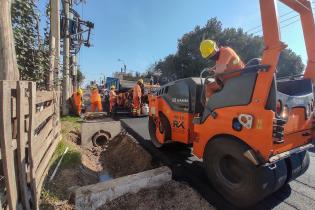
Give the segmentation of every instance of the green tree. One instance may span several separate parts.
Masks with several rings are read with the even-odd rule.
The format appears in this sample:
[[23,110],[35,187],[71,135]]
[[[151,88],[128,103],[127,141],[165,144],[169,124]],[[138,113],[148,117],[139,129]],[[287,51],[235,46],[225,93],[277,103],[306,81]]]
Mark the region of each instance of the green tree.
[[77,82],[78,86],[81,86],[83,83],[85,79],[85,75],[82,73],[81,69],[78,68],[77,73]]
[[[222,29],[222,23],[215,18],[211,18],[204,27],[196,26],[194,30],[183,35],[181,39],[178,40],[178,48],[176,54],[167,55],[163,60],[158,61],[155,65],[154,70],[162,72],[162,76],[167,83],[167,80],[172,80],[185,77],[195,76],[199,76],[201,70],[212,65],[216,64],[212,61],[206,60],[201,57],[199,50],[199,45],[202,40],[207,38],[212,39],[217,41],[218,45],[223,46],[230,46],[237,52],[245,63],[251,59],[261,57],[264,46],[262,37],[250,35],[246,33],[241,29],[230,28]],[[278,76],[284,76],[300,74],[303,70],[304,66],[300,57],[296,55],[291,49],[286,49],[281,53],[278,69]]]
[[41,87],[45,82],[45,72],[48,72],[49,49],[48,45],[43,43],[39,31],[39,26],[40,18],[38,13],[38,9],[36,5],[33,0],[14,0],[12,7],[12,22],[15,41],[15,45],[17,57],[17,61],[21,79],[25,80],[29,80],[36,81]]

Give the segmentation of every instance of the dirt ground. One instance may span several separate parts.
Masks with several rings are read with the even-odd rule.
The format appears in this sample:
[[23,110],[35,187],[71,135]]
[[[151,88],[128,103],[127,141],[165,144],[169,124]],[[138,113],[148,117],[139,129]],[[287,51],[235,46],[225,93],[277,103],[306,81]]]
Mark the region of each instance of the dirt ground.
[[[73,191],[76,187],[97,183],[98,181],[98,172],[102,170],[101,164],[97,162],[98,158],[93,155],[92,152],[83,149],[77,145],[80,141],[80,137],[79,124],[72,121],[62,121],[62,130],[63,138],[62,142],[58,145],[56,153],[60,153],[62,154],[66,147],[70,148],[68,153],[64,157],[63,161],[54,179],[50,183],[47,180],[42,191],[41,202],[41,209],[48,209],[46,210],[54,209],[59,210],[63,209],[67,210],[74,209],[74,205],[69,201]],[[56,157],[54,161],[47,177],[50,177],[60,157]]]
[[153,161],[151,155],[145,150],[137,143],[133,139],[133,138],[127,135],[128,136],[119,136],[110,142],[108,146],[108,150],[105,150],[101,155],[101,161],[105,170],[109,172],[112,177],[115,178],[132,174],[140,172],[154,168],[159,165]]
[[[72,120],[62,120],[62,130],[63,138],[61,149],[58,145],[57,152],[62,154],[66,147],[70,148],[68,153],[65,156],[60,168],[52,182],[45,182],[41,200],[41,209],[74,209],[74,206],[71,201],[72,192],[78,187],[98,183],[100,174],[105,170],[113,178],[132,174],[151,169],[155,166],[150,155],[129,136],[119,136],[111,140],[105,145],[102,147],[98,147],[86,148],[80,147],[80,124]],[[55,160],[47,177],[50,177],[60,157],[54,159]]]
[[154,188],[147,190],[143,190],[135,194],[127,194],[112,201],[106,204],[97,210],[116,210],[129,209],[146,210],[150,209],[159,210],[188,210],[195,209],[206,210],[215,209],[194,190],[186,184],[178,182],[172,180],[158,188]]
[[[51,169],[47,177],[50,177],[61,155],[64,151],[66,147],[70,148],[63,160],[61,166],[52,182],[46,182],[42,191],[41,204],[40,209],[49,210],[71,210],[75,208],[73,203],[74,193],[75,189],[81,186],[92,184],[99,182],[99,176],[106,171],[110,177],[115,178],[136,173],[143,171],[152,169],[161,165],[158,162],[152,159],[151,155],[139,145],[135,139],[128,135],[121,135],[111,140],[106,144],[101,147],[85,148],[79,146],[80,141],[80,124],[72,119],[62,121],[62,127],[63,139],[60,145],[58,145]],[[196,192],[186,184],[172,181],[160,187],[141,191],[136,194],[128,194],[105,205],[100,209],[107,209],[112,210],[117,209],[189,209],[211,209],[211,206]]]

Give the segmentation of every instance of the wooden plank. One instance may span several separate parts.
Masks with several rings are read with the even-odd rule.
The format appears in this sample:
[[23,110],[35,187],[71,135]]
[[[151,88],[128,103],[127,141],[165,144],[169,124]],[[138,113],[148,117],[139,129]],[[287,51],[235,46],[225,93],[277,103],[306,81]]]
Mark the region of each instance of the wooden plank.
[[36,94],[36,104],[43,103],[43,102],[50,101],[54,99],[54,92],[52,91],[38,91]]
[[48,135],[53,128],[53,119],[50,119],[46,124],[45,126],[40,132],[36,137],[35,135],[35,139],[33,143],[34,144],[33,147],[34,148],[33,151],[37,152],[40,148],[43,143],[46,139]]
[[19,179],[22,201],[24,208],[25,209],[29,210],[30,208],[28,197],[27,183],[26,176],[26,162],[25,157],[26,159],[25,153],[26,143],[27,139],[25,139],[25,113],[28,108],[24,106],[26,100],[25,95],[25,90],[27,86],[27,83],[25,82],[18,81],[17,84],[17,138],[17,146]]
[[54,130],[55,134],[56,136],[56,134],[60,135],[61,133],[61,125],[60,121],[61,120],[57,121],[57,124]]
[[49,117],[53,115],[55,112],[54,104],[52,104],[40,112],[37,112],[35,118],[36,116],[35,128],[36,128],[42,123]]
[[51,146],[45,156],[42,163],[38,169],[37,174],[41,174],[41,176],[39,176],[36,178],[37,192],[38,197],[40,196],[42,185],[45,178],[49,170],[49,161],[50,161],[57,146],[61,139],[61,134],[54,139],[54,140]]
[[[29,121],[28,126],[29,124],[28,133],[29,148],[28,152],[29,154],[33,154],[33,148],[35,125],[36,104],[36,83],[30,82],[29,81],[28,87],[30,95],[29,96]],[[34,200],[34,204],[37,205],[39,200],[39,199],[36,194],[35,172],[34,163],[34,159],[32,155],[30,155],[30,166],[31,186],[31,190],[32,196]]]
[[[18,140],[14,139],[12,141],[12,149],[13,151],[17,149],[17,141]],[[2,158],[1,150],[0,151],[0,161]],[[0,144],[0,149],[1,149],[1,145]]]
[[[50,146],[51,145],[54,138],[54,132],[51,132],[48,137],[44,140],[40,146],[41,146],[39,150],[33,150],[32,156],[34,161],[33,166],[36,170],[40,164],[43,158],[46,155],[47,151],[47,150]],[[37,175],[37,170],[36,172],[36,177]]]
[[[14,96],[12,99],[12,110],[11,114],[12,112],[12,118],[16,118],[17,116],[16,111],[17,113],[16,109],[16,106],[13,106],[15,103],[16,105],[16,99]],[[24,101],[24,106],[27,107],[29,106],[28,100]],[[29,111],[27,108],[25,111],[25,115],[28,115]]]
[[11,113],[10,109],[11,105],[11,92],[9,87],[9,83],[5,81],[0,81],[0,101],[1,99],[0,108],[0,141],[1,147],[2,159],[4,174],[6,178],[6,186],[8,197],[8,204],[10,209],[18,209],[18,200],[17,195],[18,195],[16,183],[14,155],[12,148],[12,142]]

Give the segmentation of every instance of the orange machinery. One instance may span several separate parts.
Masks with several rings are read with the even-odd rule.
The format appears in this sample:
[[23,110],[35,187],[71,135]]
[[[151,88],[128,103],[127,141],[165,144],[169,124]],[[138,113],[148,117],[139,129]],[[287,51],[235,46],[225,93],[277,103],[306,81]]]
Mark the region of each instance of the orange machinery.
[[212,78],[188,78],[175,81],[161,87],[149,100],[150,113],[149,118],[149,129],[152,142],[156,147],[160,147],[167,143],[176,142],[193,145],[193,154],[203,160],[208,177],[213,186],[229,201],[238,206],[251,206],[277,190],[286,183],[304,173],[309,165],[309,158],[307,150],[312,147],[313,112],[314,106],[313,84],[315,80],[315,29],[312,9],[310,0],[282,0],[282,2],[300,14],[308,58],[304,78],[293,80],[281,81],[277,80],[275,75],[280,53],[287,46],[280,40],[280,31],[275,0],[260,0],[260,4],[265,48],[263,53],[261,62],[254,65],[247,65],[244,69],[235,71],[230,73],[241,72],[240,76],[229,79],[221,90],[213,95],[206,103],[203,99],[204,81]]

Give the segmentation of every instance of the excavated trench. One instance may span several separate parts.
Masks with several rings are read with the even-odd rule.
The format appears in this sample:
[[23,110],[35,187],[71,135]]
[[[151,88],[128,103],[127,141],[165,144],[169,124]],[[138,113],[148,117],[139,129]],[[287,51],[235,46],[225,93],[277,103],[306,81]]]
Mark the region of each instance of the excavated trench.
[[[44,192],[53,195],[53,199],[43,195],[41,209],[75,209],[74,203],[76,190],[80,187],[107,181],[128,175],[134,174],[156,168],[162,165],[159,160],[152,157],[143,147],[139,145],[138,141],[128,134],[124,133],[112,137],[110,131],[102,129],[99,129],[92,135],[89,146],[80,144],[86,140],[81,138],[81,133],[76,129],[70,130],[63,138],[81,154],[80,162],[63,167],[61,167],[57,173],[56,177],[51,183],[45,183]],[[162,206],[166,208],[181,209],[201,208],[202,209],[212,209],[212,207],[194,190],[184,183],[180,183],[172,180],[171,182],[152,189],[143,190],[134,194],[128,194],[107,203],[98,209],[147,209],[153,206],[160,208],[164,199],[163,195],[169,196],[172,201]],[[193,200],[188,203],[186,197],[192,195]],[[177,203],[183,203],[178,207]],[[141,202],[142,198],[146,200]],[[48,176],[50,176],[52,168]],[[65,157],[66,160],[70,157]]]

